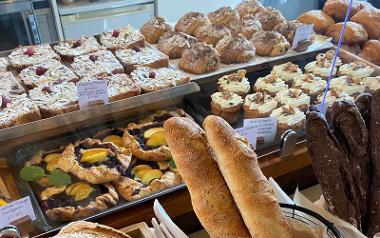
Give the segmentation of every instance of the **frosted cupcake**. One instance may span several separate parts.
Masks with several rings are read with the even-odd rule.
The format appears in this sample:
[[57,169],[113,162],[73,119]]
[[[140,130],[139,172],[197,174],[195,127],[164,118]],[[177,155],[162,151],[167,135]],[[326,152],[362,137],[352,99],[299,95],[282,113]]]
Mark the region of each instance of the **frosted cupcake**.
[[365,91],[365,87],[360,78],[352,78],[348,76],[342,76],[337,78],[333,78],[330,83],[330,88],[338,92],[344,92],[351,96],[355,97],[357,96]]
[[211,95],[211,110],[212,114],[219,116],[223,118],[228,122],[230,123],[234,123],[236,122],[239,115],[239,113],[244,101],[241,96],[238,95],[234,93],[224,92],[217,92]]
[[275,66],[273,68],[271,72],[271,74],[277,75],[277,76],[281,77],[284,81],[290,85],[292,84],[293,80],[297,78],[302,77],[302,71],[297,65],[290,62],[287,63]]
[[256,93],[247,95],[243,106],[244,112],[244,117],[248,119],[251,118],[258,118],[269,117],[272,111],[276,108],[277,108],[278,103],[277,102],[274,98],[269,95],[265,93],[258,92]]
[[324,92],[325,88],[326,88],[327,82],[321,78],[313,75],[311,74],[304,74],[302,77],[298,78],[293,81],[293,88],[297,88],[302,90],[303,92],[307,94],[313,98],[316,98],[320,93]]
[[341,66],[340,67],[338,73],[339,76],[344,75],[346,75],[352,78],[362,78],[369,77],[374,73],[375,69],[363,63],[359,62],[352,62],[354,63],[345,64]]
[[286,85],[284,80],[276,75],[271,74],[267,75],[268,76],[258,78],[254,86],[254,90],[255,92],[259,92],[266,93],[273,97],[280,91],[288,89],[288,85]]
[[295,131],[297,131],[302,130],[305,119],[305,114],[297,108],[293,108],[293,107],[288,105],[276,109],[272,112],[270,116],[272,117],[276,117],[278,122],[277,129],[277,137],[280,137],[286,130],[291,129]]
[[292,108],[297,108],[302,111],[306,110],[310,104],[311,97],[304,93],[303,93],[301,89],[286,89],[288,90],[279,91],[281,92],[277,93],[275,98],[278,103],[282,105],[288,105],[294,107]]
[[250,84],[248,80],[245,76],[246,72],[245,70],[239,70],[235,73],[231,73],[233,74],[226,75],[219,79],[218,82],[219,91],[224,92],[228,92],[235,93],[239,95],[244,98],[248,93],[250,89]]
[[377,77],[367,77],[362,80],[362,82],[365,87],[365,91],[369,93],[373,93],[378,89],[380,88],[380,76],[375,76]]

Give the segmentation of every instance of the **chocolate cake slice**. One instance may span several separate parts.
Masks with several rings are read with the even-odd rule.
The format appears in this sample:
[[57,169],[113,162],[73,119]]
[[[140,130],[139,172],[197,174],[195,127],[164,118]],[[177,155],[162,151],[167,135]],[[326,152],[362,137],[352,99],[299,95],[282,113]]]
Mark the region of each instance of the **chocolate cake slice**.
[[368,132],[369,130],[370,132],[371,111],[371,108],[372,94],[368,93],[362,93],[356,98],[355,103],[359,110],[366,124]]

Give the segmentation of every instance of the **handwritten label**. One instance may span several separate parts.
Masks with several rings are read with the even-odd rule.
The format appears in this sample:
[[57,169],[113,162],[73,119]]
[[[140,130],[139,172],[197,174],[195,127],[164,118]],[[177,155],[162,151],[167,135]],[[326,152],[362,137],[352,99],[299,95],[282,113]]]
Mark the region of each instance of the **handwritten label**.
[[17,220],[27,216],[33,221],[37,219],[36,218],[31,202],[31,201],[29,196],[23,198],[8,204],[0,207],[0,228],[4,227]]
[[88,108],[88,107],[101,105],[108,104],[109,100],[107,88],[107,81],[105,80],[94,80],[96,81],[84,82],[78,82],[77,85],[77,90],[80,109]]
[[306,40],[310,40],[311,37],[313,33],[313,26],[312,24],[310,25],[302,25],[297,28],[295,33],[292,45],[292,48],[297,48],[299,42]]
[[277,130],[277,118],[273,117],[269,117],[265,118],[245,119],[243,123],[244,127],[252,127],[257,129],[257,137],[263,137],[265,141],[273,141],[275,137]]
[[248,141],[253,148],[256,149],[257,139],[257,128],[256,128],[252,126],[243,126],[245,127],[235,129],[236,132],[240,135],[246,138],[247,138]]

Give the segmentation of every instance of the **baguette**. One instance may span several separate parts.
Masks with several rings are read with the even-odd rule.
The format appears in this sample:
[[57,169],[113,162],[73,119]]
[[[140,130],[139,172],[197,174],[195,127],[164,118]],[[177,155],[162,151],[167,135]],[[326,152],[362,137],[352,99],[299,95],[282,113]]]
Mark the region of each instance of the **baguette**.
[[203,226],[211,237],[219,238],[244,237],[250,237],[242,219],[225,182],[220,172],[209,147],[203,130],[194,122],[186,118],[174,117],[167,120],[164,125],[165,132],[167,141],[178,169],[189,190],[193,207],[195,212]]
[[120,231],[113,228],[95,223],[88,222],[82,221],[78,221],[80,222],[74,222],[69,224],[63,228],[61,230],[57,235],[52,238],[131,238],[130,236]]
[[216,116],[208,116],[204,121],[204,126],[207,138],[210,145],[215,153],[219,168],[225,180],[240,211],[244,221],[252,237],[257,238],[286,238],[293,237],[291,229],[282,213],[279,205],[276,200],[274,190],[260,169],[255,152],[251,148],[248,144],[244,143],[244,139],[236,134],[232,127],[225,121],[221,118]]

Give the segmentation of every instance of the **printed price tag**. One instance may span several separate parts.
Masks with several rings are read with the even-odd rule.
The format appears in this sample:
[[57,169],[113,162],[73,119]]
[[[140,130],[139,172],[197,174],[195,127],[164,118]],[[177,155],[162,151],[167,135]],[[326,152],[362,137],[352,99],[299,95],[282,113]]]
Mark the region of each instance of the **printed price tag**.
[[304,40],[310,40],[311,37],[313,33],[313,26],[312,24],[310,25],[302,25],[297,28],[295,33],[293,41],[292,46],[293,49],[297,48],[299,42],[303,41]]
[[88,108],[88,107],[101,105],[108,104],[109,100],[107,88],[107,81],[105,80],[94,80],[96,81],[84,82],[78,82],[77,85],[77,90],[80,109]]
[[27,216],[33,221],[37,219],[36,218],[29,196],[23,198],[8,204],[0,207],[0,228],[4,227],[17,220]]
[[253,127],[257,129],[257,137],[263,137],[265,141],[273,141],[275,137],[277,130],[277,118],[273,117],[269,117],[265,118],[245,119],[243,123],[244,127]]
[[247,138],[248,141],[253,148],[256,149],[257,139],[257,128],[256,128],[252,126],[243,126],[245,127],[235,129],[236,132],[240,135],[246,138]]

